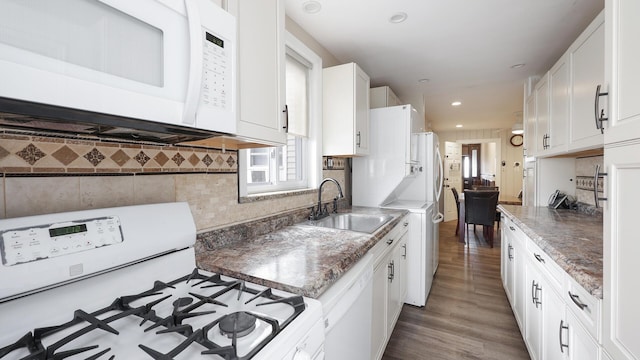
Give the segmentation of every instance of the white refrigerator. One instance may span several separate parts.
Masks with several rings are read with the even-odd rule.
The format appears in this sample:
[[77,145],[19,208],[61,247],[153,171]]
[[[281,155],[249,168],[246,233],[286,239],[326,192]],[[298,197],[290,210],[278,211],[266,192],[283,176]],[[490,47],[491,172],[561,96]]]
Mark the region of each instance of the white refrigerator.
[[370,141],[370,156],[353,158],[352,193],[354,206],[368,206],[403,209],[410,210],[411,224],[407,253],[412,255],[408,258],[408,294],[405,303],[420,306],[425,305],[438,264],[438,224],[443,218],[438,205],[442,193],[443,167],[437,135],[430,132],[420,132],[420,126],[423,122],[409,105],[398,106],[371,110]]

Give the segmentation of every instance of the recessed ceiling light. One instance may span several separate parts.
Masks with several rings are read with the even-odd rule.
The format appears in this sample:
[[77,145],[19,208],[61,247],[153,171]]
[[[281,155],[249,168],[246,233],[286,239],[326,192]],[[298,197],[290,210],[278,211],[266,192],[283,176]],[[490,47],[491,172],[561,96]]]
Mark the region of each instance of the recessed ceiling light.
[[312,0],[308,1],[307,1],[302,4],[303,10],[305,12],[309,14],[313,14],[318,13],[321,9],[321,5],[318,1]]
[[461,128],[464,126],[462,124],[458,124],[457,123],[456,128]]
[[390,17],[389,20],[390,23],[399,23],[403,22],[407,19],[408,15],[406,13],[402,12],[398,12]]
[[451,106],[460,106],[462,104],[461,101],[455,101],[451,103]]
[[511,66],[510,67],[510,68],[515,69],[521,68],[525,66],[525,64],[523,63],[517,63],[519,64],[515,64]]
[[419,79],[418,82],[421,83],[426,83],[430,81],[430,79],[426,78],[421,78],[423,79]]

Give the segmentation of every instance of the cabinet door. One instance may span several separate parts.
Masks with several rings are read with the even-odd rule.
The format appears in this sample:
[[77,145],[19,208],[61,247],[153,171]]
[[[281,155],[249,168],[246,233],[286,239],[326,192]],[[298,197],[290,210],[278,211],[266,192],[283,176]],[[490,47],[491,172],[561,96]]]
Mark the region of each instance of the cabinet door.
[[606,147],[604,153],[604,171],[609,174],[605,179],[605,191],[607,199],[604,203],[604,228],[603,241],[604,245],[603,288],[603,344],[608,353],[615,359],[620,360],[640,359],[640,343],[638,336],[640,332],[640,308],[637,303],[640,296],[637,275],[640,271],[640,243],[638,239],[638,204],[640,204],[640,192],[637,187],[640,182],[640,142],[636,141],[635,145]]
[[387,332],[390,336],[392,332],[403,305],[406,294],[407,287],[406,247],[408,234],[406,231],[398,241],[398,243],[390,255],[388,262],[388,269],[389,273],[387,320]]
[[542,329],[543,331],[542,304],[543,288],[540,274],[535,265],[528,261],[525,268],[526,284],[529,292],[525,300],[525,341],[529,350],[530,355],[533,360],[544,360],[541,356],[542,348]]
[[355,87],[355,153],[358,155],[367,155],[369,151],[369,94],[370,80],[368,75],[359,67],[355,65],[354,89]]
[[594,99],[597,86],[603,84],[604,80],[604,31],[603,16],[600,16],[587,28],[570,49],[572,82],[571,95],[570,140],[569,149],[585,149],[603,145],[603,136],[595,124]]
[[[640,64],[640,24],[637,20],[640,13],[640,3],[636,0],[605,0],[606,18],[606,36],[605,40],[606,46],[606,72],[609,94],[609,124],[605,124],[605,143],[611,143],[640,137],[640,89],[640,68],[637,64]],[[600,100],[606,103],[606,96]]]
[[549,285],[545,283],[541,304],[543,315],[543,354],[542,359],[547,360],[561,360],[568,354],[569,340],[569,324],[565,317],[566,311],[565,305],[561,298]]
[[369,87],[370,81],[368,76],[356,63],[349,63],[323,69],[323,156],[339,156],[366,155],[369,151]]
[[536,148],[539,154],[543,153],[548,149],[549,125],[549,80],[548,73],[536,84],[535,91],[536,105]]
[[[598,344],[580,324],[571,312],[567,312],[567,321],[569,325],[568,333],[563,333],[562,341],[567,341],[568,347],[564,352],[568,351],[569,359],[574,360],[598,360],[598,355],[600,351],[600,348]],[[564,340],[566,335],[568,340]]]
[[521,243],[519,239],[514,239],[512,243],[512,253],[514,265],[513,281],[514,283],[512,293],[515,304],[514,311],[515,317],[520,327],[521,332],[524,333],[525,311],[527,296],[527,291],[528,289],[525,277],[525,268],[526,260],[524,256],[524,244]]
[[387,257],[377,264],[374,270],[373,279],[373,291],[372,314],[372,339],[371,339],[373,359],[381,359],[387,342],[387,304],[388,280]]
[[549,86],[550,91],[549,136],[547,143],[552,153],[564,152],[567,148],[567,131],[569,119],[569,65],[567,62],[567,57],[563,56],[554,66],[549,72]]
[[237,17],[238,29],[238,61],[239,115],[237,135],[251,139],[261,140],[275,144],[286,144],[286,132],[284,128],[284,104],[285,100],[284,89],[284,58],[285,54],[284,39],[284,1],[276,0],[228,0],[228,10]]

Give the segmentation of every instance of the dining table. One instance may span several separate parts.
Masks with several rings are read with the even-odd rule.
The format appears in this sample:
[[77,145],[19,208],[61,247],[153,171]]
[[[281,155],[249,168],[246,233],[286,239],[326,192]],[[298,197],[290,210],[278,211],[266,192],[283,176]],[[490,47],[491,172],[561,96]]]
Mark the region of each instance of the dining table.
[[[459,242],[461,243],[465,243],[466,230],[465,221],[465,209],[464,192],[459,194],[459,212],[458,216],[459,220],[458,228]],[[511,205],[522,205],[522,199],[515,196],[505,195],[499,195],[498,204]]]

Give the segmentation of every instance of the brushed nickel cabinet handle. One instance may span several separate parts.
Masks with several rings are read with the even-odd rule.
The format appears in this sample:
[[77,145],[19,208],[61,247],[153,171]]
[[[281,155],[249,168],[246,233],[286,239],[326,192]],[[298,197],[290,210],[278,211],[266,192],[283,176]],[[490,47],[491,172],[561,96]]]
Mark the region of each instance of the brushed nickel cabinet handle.
[[562,333],[565,328],[568,331],[569,328],[568,323],[566,327],[563,320],[560,321],[559,332],[559,341],[561,353],[564,353],[564,348],[569,348],[569,345],[567,344],[563,344],[562,337]]
[[596,129],[600,129],[602,135],[604,131],[604,127],[602,123],[604,121],[608,121],[608,118],[604,116],[604,109],[600,110],[599,102],[599,98],[602,96],[607,96],[609,92],[600,92],[601,86],[602,85],[597,85],[594,104],[595,105],[594,109],[595,115]]
[[579,300],[579,296],[571,293],[569,290],[568,293],[569,296],[576,306],[577,306],[582,310],[583,310],[588,307],[588,305],[583,303]]
[[598,164],[595,169],[593,185],[593,190],[595,206],[597,209],[599,206],[599,201],[605,201],[608,199],[605,197],[598,197],[598,179],[603,176],[607,176],[609,174],[607,173],[601,173],[600,170],[600,165]]

